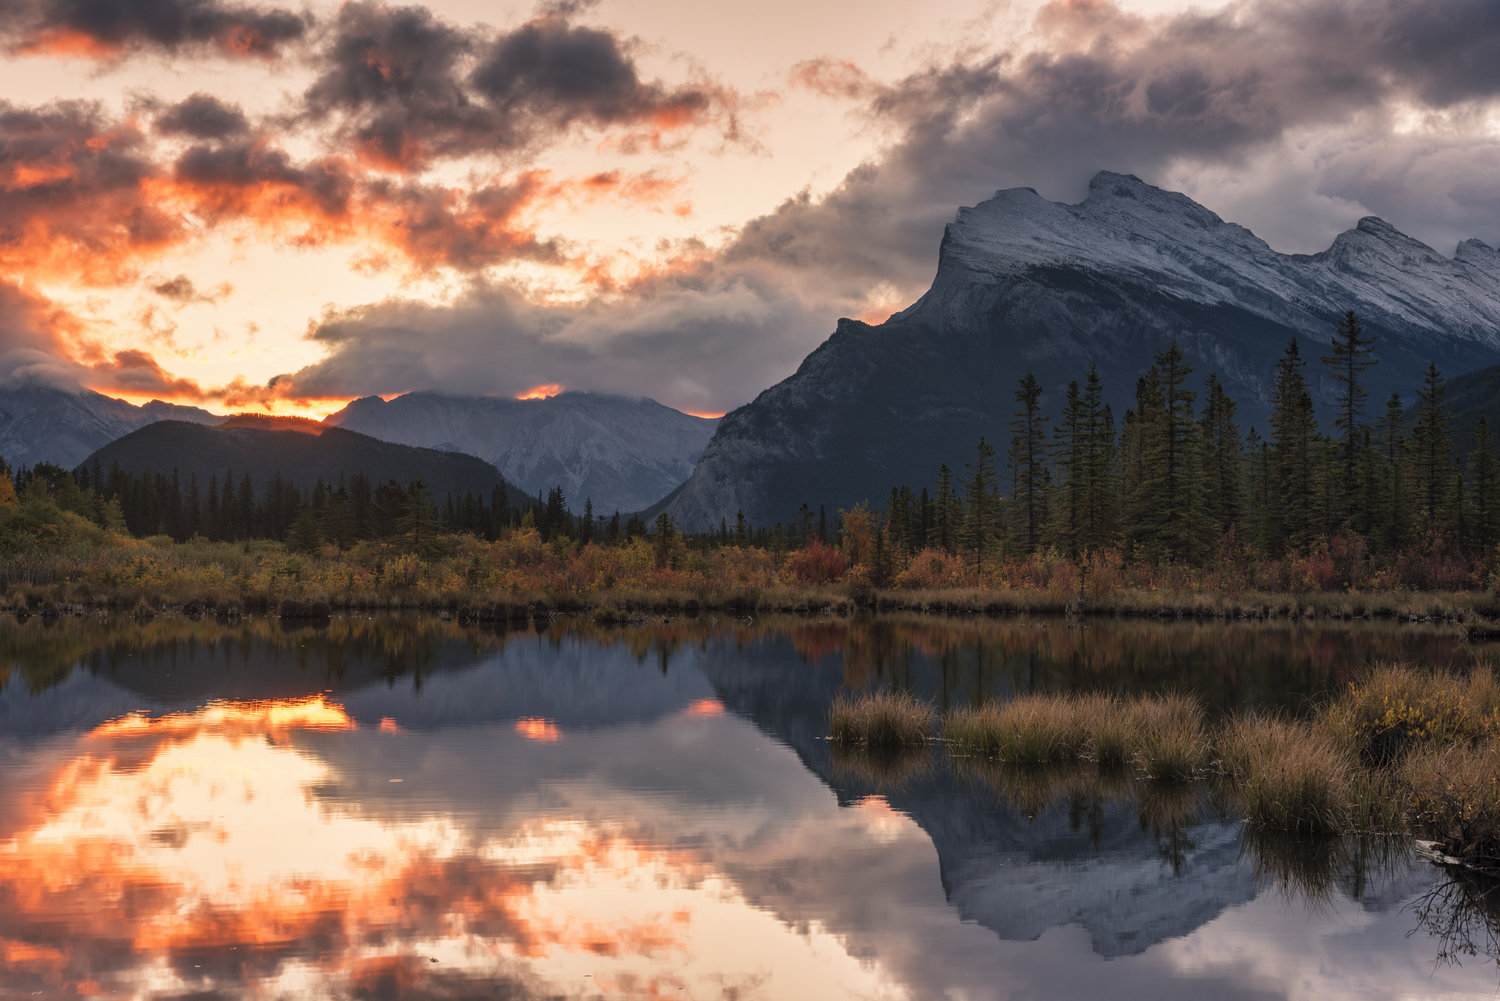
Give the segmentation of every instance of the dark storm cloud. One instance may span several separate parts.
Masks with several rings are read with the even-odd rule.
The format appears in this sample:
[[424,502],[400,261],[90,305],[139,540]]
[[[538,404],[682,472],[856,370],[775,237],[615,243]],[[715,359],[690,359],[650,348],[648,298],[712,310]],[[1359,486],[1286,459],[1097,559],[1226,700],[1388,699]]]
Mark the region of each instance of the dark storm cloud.
[[208,94],[196,93],[169,108],[157,117],[154,124],[157,131],[169,135],[180,135],[202,140],[224,139],[243,135],[249,131],[249,121],[239,107],[222,101]]
[[192,45],[211,45],[230,55],[272,55],[307,32],[311,21],[307,15],[273,7],[260,7],[207,0],[0,0],[0,34],[11,47],[41,53],[52,51],[105,57],[127,50],[150,47],[173,51]]
[[706,90],[693,87],[674,88],[642,82],[622,41],[604,30],[572,26],[563,14],[551,13],[499,35],[453,27],[421,7],[392,8],[368,3],[350,3],[341,8],[321,60],[321,74],[305,94],[306,115],[315,122],[336,119],[346,141],[369,161],[393,169],[419,169],[432,159],[488,152],[506,154],[524,150],[572,125],[631,126],[663,131],[686,127],[707,117],[716,98]]

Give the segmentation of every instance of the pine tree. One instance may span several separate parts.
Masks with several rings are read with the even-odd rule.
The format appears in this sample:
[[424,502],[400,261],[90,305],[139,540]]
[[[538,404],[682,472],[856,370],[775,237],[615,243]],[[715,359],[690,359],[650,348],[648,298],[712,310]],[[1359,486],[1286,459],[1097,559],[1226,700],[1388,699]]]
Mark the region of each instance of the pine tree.
[[1337,412],[1332,425],[1339,434],[1341,458],[1337,480],[1337,496],[1343,520],[1354,521],[1364,495],[1359,488],[1357,473],[1362,408],[1368,394],[1360,379],[1362,373],[1378,362],[1372,355],[1373,338],[1365,335],[1353,310],[1347,310],[1340,319],[1331,342],[1332,354],[1321,356],[1321,361],[1329,366],[1337,385],[1336,400]]
[[1403,404],[1399,394],[1393,392],[1387,400],[1385,413],[1380,423],[1381,485],[1374,522],[1374,532],[1378,546],[1386,552],[1398,552],[1407,546],[1411,537],[1409,487],[1406,466],[1408,443],[1401,433],[1404,411]]
[[1014,394],[1018,407],[1009,426],[1012,434],[1009,456],[1013,473],[1014,537],[1024,552],[1032,552],[1038,547],[1046,517],[1048,471],[1046,461],[1046,421],[1040,409],[1041,388],[1033,373],[1026,372]]
[[934,517],[936,542],[939,548],[952,554],[957,551],[964,522],[962,507],[954,488],[952,473],[947,464],[942,464],[939,471],[938,493],[935,505]]
[[1468,469],[1473,512],[1473,536],[1475,553],[1487,567],[1494,565],[1497,544],[1500,540],[1500,463],[1495,454],[1489,423],[1486,417],[1480,415],[1475,430],[1475,445],[1468,458]]
[[1084,528],[1088,447],[1086,410],[1078,382],[1074,380],[1068,383],[1063,411],[1055,430],[1054,461],[1058,482],[1053,514],[1052,536],[1063,550],[1073,557],[1082,547]]
[[1435,364],[1430,362],[1418,391],[1417,420],[1412,432],[1413,486],[1418,505],[1417,517],[1424,523],[1433,524],[1441,518],[1447,493],[1452,482],[1451,465],[1452,441],[1449,433],[1451,418],[1444,405],[1445,381]]
[[1293,338],[1278,365],[1272,400],[1269,500],[1272,510],[1271,553],[1276,556],[1287,549],[1303,550],[1312,544],[1316,535],[1314,505],[1317,426],[1311,397],[1303,372],[1304,365],[1297,343]]
[[995,449],[981,436],[978,443],[975,460],[967,465],[969,475],[965,482],[964,519],[961,534],[961,540],[966,551],[973,555],[976,567],[982,570],[986,556],[994,549],[1000,531],[999,501],[995,463]]
[[1200,439],[1202,451],[1203,499],[1204,519],[1208,530],[1215,536],[1222,536],[1233,528],[1240,519],[1242,448],[1238,426],[1235,420],[1236,402],[1226,394],[1216,375],[1211,373],[1208,380],[1205,405],[1200,427]]
[[1084,448],[1081,476],[1084,487],[1084,511],[1081,542],[1084,549],[1089,551],[1112,540],[1115,529],[1116,502],[1113,469],[1115,454],[1115,430],[1112,410],[1103,401],[1102,387],[1096,364],[1090,363],[1082,396]]

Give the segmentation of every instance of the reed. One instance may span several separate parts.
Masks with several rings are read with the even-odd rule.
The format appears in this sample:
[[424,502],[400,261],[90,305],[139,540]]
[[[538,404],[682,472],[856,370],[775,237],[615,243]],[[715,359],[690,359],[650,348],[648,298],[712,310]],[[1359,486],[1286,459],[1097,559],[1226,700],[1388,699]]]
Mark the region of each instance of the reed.
[[1143,696],[1129,704],[1128,711],[1135,742],[1134,757],[1137,766],[1149,779],[1159,782],[1188,782],[1208,762],[1210,747],[1201,707],[1195,698],[1180,694],[1173,694]]
[[945,727],[945,735],[960,750],[997,757],[1004,761],[1019,764],[1040,764],[1078,760],[1088,735],[1081,723],[1077,700],[1061,695],[1026,693],[1000,703],[991,702],[977,709],[960,710],[950,716]]
[[1350,829],[1353,816],[1352,798],[1355,768],[1350,756],[1339,747],[1327,732],[1312,724],[1273,717],[1247,717],[1230,724],[1220,737],[1220,763],[1234,783],[1237,799],[1251,827],[1319,836],[1340,834]]
[[843,693],[835,701],[830,711],[829,736],[835,742],[849,744],[863,744],[870,747],[899,747],[923,744],[931,737],[938,716],[931,705],[916,699],[908,693],[879,692],[860,696]]

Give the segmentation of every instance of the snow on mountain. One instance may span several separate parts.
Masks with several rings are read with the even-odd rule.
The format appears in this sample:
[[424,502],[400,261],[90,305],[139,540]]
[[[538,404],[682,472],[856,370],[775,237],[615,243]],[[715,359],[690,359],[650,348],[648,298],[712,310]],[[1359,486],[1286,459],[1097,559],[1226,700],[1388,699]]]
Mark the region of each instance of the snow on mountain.
[[579,512],[590,499],[597,514],[638,511],[661,498],[686,480],[717,422],[687,415],[650,400],[572,391],[537,400],[450,396],[429,392],[413,392],[387,402],[376,396],[357,399],[325,422],[388,441],[465,452],[493,462],[508,480],[534,495],[560,485],[571,508]]
[[223,419],[199,408],[169,404],[154,400],[140,407],[81,388],[65,389],[34,382],[0,384],[0,456],[13,468],[49,462],[71,469],[102,446],[138,428],[164,419],[215,425]]
[[845,508],[863,499],[879,502],[894,484],[931,485],[941,462],[961,471],[981,434],[1005,447],[1019,377],[1031,370],[1043,385],[1043,410],[1055,416],[1067,384],[1096,362],[1117,420],[1132,403],[1136,379],[1174,338],[1195,368],[1195,384],[1215,372],[1238,404],[1242,428],[1265,428],[1276,361],[1295,337],[1323,404],[1333,399],[1333,382],[1319,362],[1341,312],[1353,308],[1374,340],[1379,365],[1365,373],[1374,406],[1394,391],[1410,398],[1429,359],[1453,375],[1500,361],[1500,253],[1475,239],[1463,242],[1449,259],[1376,218],[1365,218],[1317,255],[1281,255],[1245,228],[1225,221],[1182,194],[1163,191],[1133,177],[1101,171],[1084,200],[1072,206],[1048,201],[1030,189],[1010,189],[960,213],[944,233],[934,285],[916,303],[876,327],[845,318],[794,374],[723,419],[691,478],[661,506],[688,530],[715,526],[740,510],[761,525],[792,519],[801,503]]

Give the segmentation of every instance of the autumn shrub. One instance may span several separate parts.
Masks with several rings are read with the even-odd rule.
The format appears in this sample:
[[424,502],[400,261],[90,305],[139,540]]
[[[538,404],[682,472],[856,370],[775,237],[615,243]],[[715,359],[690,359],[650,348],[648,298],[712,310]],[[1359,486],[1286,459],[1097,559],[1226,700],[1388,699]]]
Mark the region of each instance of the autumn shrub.
[[1447,853],[1481,868],[1500,869],[1500,748],[1488,741],[1475,745],[1426,748],[1411,755],[1401,767],[1401,777],[1410,795],[1410,816],[1413,827],[1436,840]]
[[848,558],[837,549],[815,538],[805,546],[789,555],[784,566],[784,574],[797,583],[812,585],[824,585],[839,581],[851,567]]
[[[1415,748],[1427,746],[1440,747],[1471,742],[1496,729],[1496,687],[1492,673],[1482,671],[1469,680],[1449,673],[1424,672],[1406,665],[1384,665],[1371,670],[1363,679],[1353,684],[1323,712],[1323,722],[1331,736],[1368,766],[1385,766],[1395,763]],[[1480,701],[1477,705],[1470,689],[1472,682]]]

